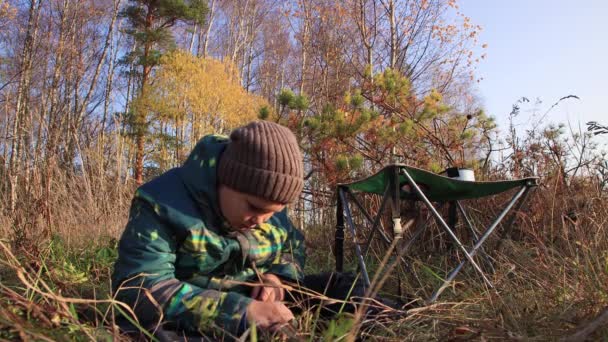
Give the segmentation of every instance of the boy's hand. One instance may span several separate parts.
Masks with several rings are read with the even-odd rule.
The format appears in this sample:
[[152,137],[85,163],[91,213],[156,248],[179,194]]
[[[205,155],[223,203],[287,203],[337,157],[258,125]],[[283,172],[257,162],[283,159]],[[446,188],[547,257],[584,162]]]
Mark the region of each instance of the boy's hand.
[[265,302],[254,300],[247,306],[247,319],[262,329],[268,329],[272,330],[279,329],[280,327],[294,319],[293,313],[281,302]]
[[282,287],[282,283],[280,279],[276,275],[272,274],[262,274],[261,279],[264,285],[257,286],[252,289],[251,296],[254,299],[264,302],[284,301],[285,291]]

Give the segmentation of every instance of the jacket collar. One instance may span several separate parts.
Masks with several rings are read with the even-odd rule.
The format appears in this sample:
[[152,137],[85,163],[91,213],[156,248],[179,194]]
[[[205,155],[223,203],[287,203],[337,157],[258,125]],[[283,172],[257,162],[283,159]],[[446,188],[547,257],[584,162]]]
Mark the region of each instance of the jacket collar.
[[217,173],[219,165],[219,160],[230,140],[225,136],[215,135],[209,135],[202,138],[197,144],[190,154],[188,158],[180,168],[180,177],[193,198],[206,215],[213,225],[226,231],[230,231],[229,226],[221,212],[219,203]]

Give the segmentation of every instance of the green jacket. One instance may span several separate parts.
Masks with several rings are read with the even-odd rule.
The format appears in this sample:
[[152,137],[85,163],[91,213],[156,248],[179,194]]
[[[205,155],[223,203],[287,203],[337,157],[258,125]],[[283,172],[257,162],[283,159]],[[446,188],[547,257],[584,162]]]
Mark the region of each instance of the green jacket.
[[162,309],[162,320],[187,331],[202,331],[221,330],[235,335],[246,325],[244,315],[251,300],[248,296],[251,288],[243,286],[242,282],[257,280],[256,270],[261,273],[272,273],[289,280],[298,281],[303,277],[302,271],[305,259],[303,235],[293,227],[284,211],[273,215],[269,221],[245,233],[236,233],[230,231],[219,209],[216,174],[219,158],[230,140],[220,136],[207,136],[200,140],[183,166],[171,170],[143,185],[136,191],[130,211],[130,217],[119,244],[119,254],[112,277],[113,289],[117,299],[131,305],[143,326],[157,323]]

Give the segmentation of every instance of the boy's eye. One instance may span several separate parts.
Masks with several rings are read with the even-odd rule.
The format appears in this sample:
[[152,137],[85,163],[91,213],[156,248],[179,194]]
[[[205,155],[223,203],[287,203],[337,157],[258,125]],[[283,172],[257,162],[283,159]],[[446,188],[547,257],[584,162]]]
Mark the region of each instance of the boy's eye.
[[248,205],[249,209],[250,210],[256,212],[262,212],[263,210],[249,203]]

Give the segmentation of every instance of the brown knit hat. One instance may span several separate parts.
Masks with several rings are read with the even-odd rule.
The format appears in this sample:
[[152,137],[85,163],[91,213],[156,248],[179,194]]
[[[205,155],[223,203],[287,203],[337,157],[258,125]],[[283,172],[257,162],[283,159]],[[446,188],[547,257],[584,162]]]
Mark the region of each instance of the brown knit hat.
[[278,124],[266,121],[256,121],[233,131],[230,136],[230,142],[220,157],[218,175],[219,182],[238,191],[261,197],[268,200],[287,204],[297,200],[303,188],[303,159],[295,136],[289,129]]

